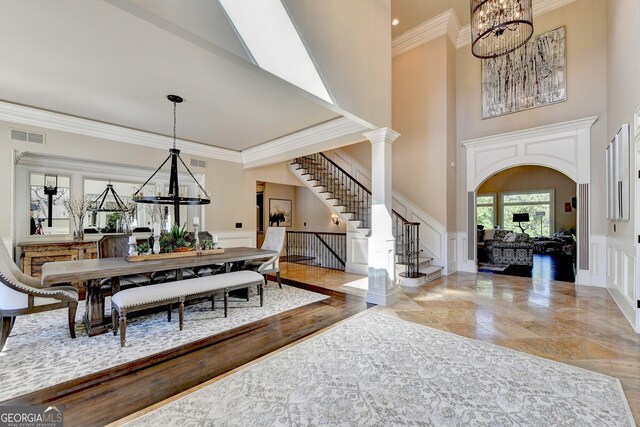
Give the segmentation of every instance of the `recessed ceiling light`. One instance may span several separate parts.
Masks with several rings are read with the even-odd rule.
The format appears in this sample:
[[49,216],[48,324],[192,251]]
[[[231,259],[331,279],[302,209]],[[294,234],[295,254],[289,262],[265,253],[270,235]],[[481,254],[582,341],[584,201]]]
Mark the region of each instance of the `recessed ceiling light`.
[[394,18],[392,21],[392,25],[395,26],[397,26],[399,23],[400,22],[398,18]]

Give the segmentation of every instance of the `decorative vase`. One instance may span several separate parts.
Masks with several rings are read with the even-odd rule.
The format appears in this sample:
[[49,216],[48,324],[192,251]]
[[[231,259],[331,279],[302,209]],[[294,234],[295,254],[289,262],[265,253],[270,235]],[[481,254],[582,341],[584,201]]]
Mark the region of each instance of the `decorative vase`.
[[74,241],[83,241],[84,239],[84,230],[82,222],[78,223],[74,223],[74,227],[75,229],[73,233],[73,237]]

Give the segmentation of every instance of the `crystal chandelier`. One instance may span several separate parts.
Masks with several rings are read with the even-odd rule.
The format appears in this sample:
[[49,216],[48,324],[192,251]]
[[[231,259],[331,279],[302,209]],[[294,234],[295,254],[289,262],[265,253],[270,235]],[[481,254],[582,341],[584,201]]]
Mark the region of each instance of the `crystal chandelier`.
[[525,44],[531,37],[533,33],[533,23],[532,0],[470,0],[471,20],[472,54],[479,58],[494,58],[512,52]]

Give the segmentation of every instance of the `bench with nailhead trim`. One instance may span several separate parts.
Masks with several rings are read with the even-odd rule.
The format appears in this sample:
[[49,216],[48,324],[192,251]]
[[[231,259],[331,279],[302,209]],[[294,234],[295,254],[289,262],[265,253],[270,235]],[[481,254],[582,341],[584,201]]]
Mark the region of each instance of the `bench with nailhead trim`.
[[126,289],[116,293],[111,299],[112,311],[113,332],[115,336],[120,328],[120,339],[121,347],[125,347],[126,337],[126,320],[127,314],[151,308],[162,306],[168,306],[168,320],[171,321],[171,309],[173,304],[179,304],[179,329],[183,330],[183,314],[185,301],[208,297],[212,297],[212,309],[215,295],[224,293],[224,314],[227,318],[228,308],[228,296],[230,291],[258,286],[261,306],[264,300],[264,279],[262,275],[253,271],[244,270],[221,274],[158,284],[149,286]]

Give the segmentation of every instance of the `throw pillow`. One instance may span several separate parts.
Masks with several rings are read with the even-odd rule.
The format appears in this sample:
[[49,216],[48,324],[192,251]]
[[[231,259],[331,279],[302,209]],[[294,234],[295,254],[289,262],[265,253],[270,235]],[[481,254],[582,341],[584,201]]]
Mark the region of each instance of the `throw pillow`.
[[489,230],[484,230],[484,240],[492,240],[494,239],[495,229],[487,229]]
[[506,235],[503,240],[505,242],[515,242],[517,237],[517,234],[511,232]]

